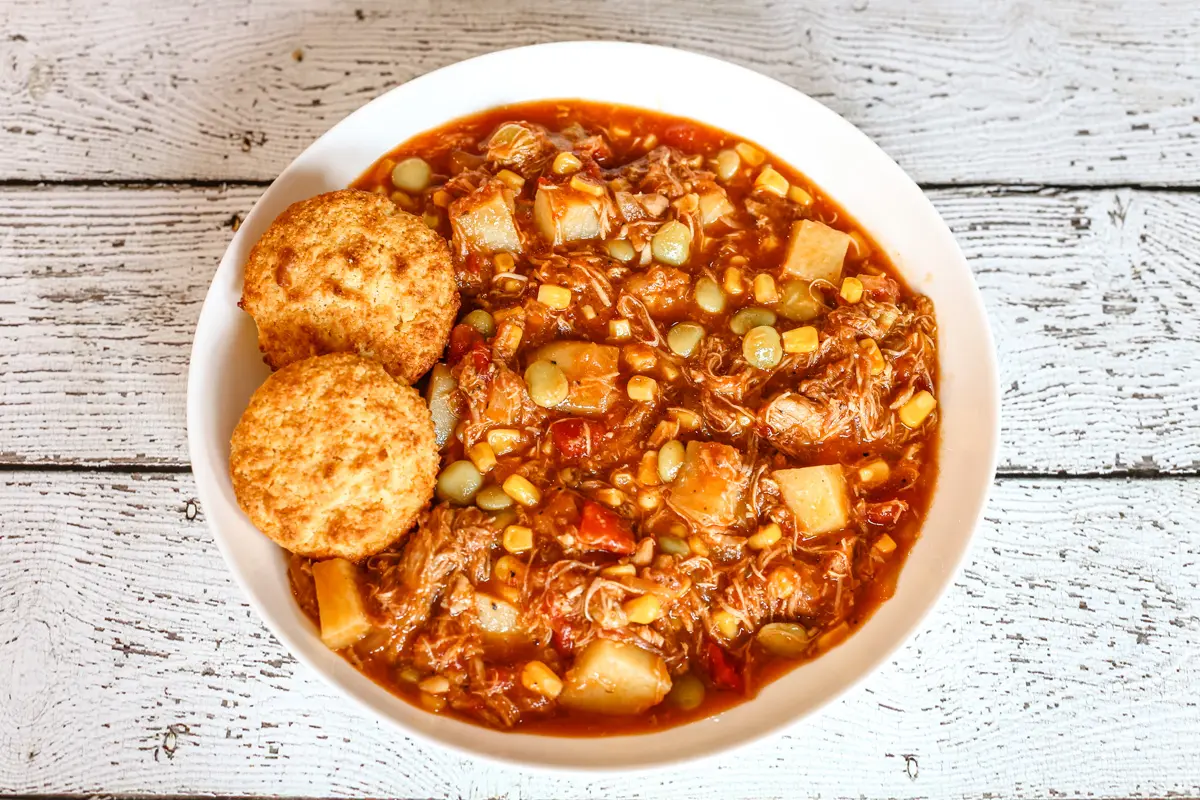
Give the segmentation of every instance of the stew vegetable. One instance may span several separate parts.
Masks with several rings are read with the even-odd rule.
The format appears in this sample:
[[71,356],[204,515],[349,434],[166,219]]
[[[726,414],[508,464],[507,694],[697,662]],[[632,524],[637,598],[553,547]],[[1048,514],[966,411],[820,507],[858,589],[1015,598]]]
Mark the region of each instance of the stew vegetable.
[[906,287],[880,248],[837,205],[790,167],[751,143],[697,123],[640,110],[576,101],[511,106],[459,120],[406,142],[370,169],[355,186],[385,195],[450,240],[463,307],[444,358],[423,383],[443,461],[432,511],[401,545],[362,562],[291,560],[295,597],[320,624],[325,641],[380,684],[430,710],[497,727],[565,734],[594,734],[662,728],[714,713],[748,697],[781,672],[836,646],[889,597],[928,506],[936,471],[936,333],[932,303]]

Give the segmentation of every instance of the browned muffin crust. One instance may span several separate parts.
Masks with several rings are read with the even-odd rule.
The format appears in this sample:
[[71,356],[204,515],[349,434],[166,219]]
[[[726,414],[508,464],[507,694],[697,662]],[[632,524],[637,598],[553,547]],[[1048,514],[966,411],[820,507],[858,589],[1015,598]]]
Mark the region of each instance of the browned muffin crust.
[[445,241],[419,218],[400,210],[384,196],[358,190],[342,190],[323,194],[291,205],[271,225],[251,251],[245,270],[242,306],[255,320],[265,361],[275,369],[311,356],[337,352],[353,352],[379,361],[389,373],[405,383],[413,383],[433,365],[445,347],[459,304],[451,258]]
[[357,561],[394,545],[408,532],[433,495],[439,460],[429,409],[417,391],[396,381],[377,363],[352,354],[330,354],[292,363],[273,374],[254,394],[232,436],[230,470],[237,501],[257,528],[284,548],[311,558],[340,557]]

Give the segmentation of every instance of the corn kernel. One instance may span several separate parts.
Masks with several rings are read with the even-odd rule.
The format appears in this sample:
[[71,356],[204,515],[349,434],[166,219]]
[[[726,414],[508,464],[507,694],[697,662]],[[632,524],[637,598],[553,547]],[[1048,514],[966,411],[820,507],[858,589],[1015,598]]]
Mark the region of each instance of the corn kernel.
[[817,328],[810,326],[805,326],[786,331],[782,335],[782,343],[784,352],[791,353],[805,354],[815,352],[819,346],[819,340]]
[[624,341],[632,337],[631,325],[630,321],[626,319],[609,320],[608,326],[610,339],[616,341]]
[[870,366],[870,373],[873,375],[879,375],[886,369],[886,362],[875,340],[871,338],[865,338],[858,342],[866,357]]
[[561,692],[563,688],[563,682],[547,665],[540,661],[531,661],[526,664],[522,670],[521,677],[522,684],[527,690],[551,699],[556,698]]
[[847,303],[854,304],[858,303],[861,299],[863,294],[863,285],[856,277],[848,277],[843,280],[840,290],[840,295]]
[[782,537],[782,531],[779,525],[775,523],[771,523],[759,529],[759,530],[747,539],[747,545],[753,550],[763,550],[777,543]]
[[660,618],[662,611],[661,602],[655,594],[645,594],[624,603],[622,608],[631,623],[640,624],[649,624]]
[[652,378],[644,376],[638,375],[630,378],[627,385],[627,393],[630,399],[639,402],[653,402],[655,398],[657,390],[657,381]]
[[391,192],[390,198],[393,203],[410,212],[417,210],[417,203],[410,195],[400,190],[395,190]]
[[886,532],[877,539],[874,545],[874,549],[884,556],[888,556],[896,550],[897,544]]
[[498,428],[487,432],[486,441],[496,455],[504,455],[513,451],[519,446],[522,436],[520,432],[514,429]]
[[432,200],[435,205],[441,208],[445,208],[451,203],[451,197],[449,193],[443,190],[436,190],[432,196]]
[[511,555],[504,555],[497,560],[493,569],[494,576],[503,583],[514,584],[523,582],[526,574],[527,569],[525,564]]
[[606,188],[602,185],[578,175],[571,177],[569,184],[572,189],[598,197],[606,194]]
[[450,682],[445,676],[437,675],[424,679],[418,683],[418,687],[421,691],[433,694],[444,694],[450,690]]
[[508,253],[502,252],[496,254],[493,258],[493,263],[497,270],[501,272],[512,272],[515,268],[515,261],[512,255]]
[[563,176],[573,174],[582,168],[582,163],[578,157],[571,153],[567,152],[561,152],[554,158],[551,169],[554,174]]
[[496,466],[497,458],[494,449],[485,441],[474,445],[467,450],[467,455],[478,471],[483,474],[490,472]]
[[637,569],[633,564],[618,564],[601,569],[600,574],[604,577],[614,578],[632,576],[636,575]]
[[428,228],[436,230],[440,224],[440,216],[434,212],[426,212],[423,216],[423,220]]
[[723,282],[725,291],[731,295],[738,296],[744,293],[746,289],[745,282],[743,278],[741,270],[736,267],[728,267],[723,274]]
[[530,527],[513,524],[506,527],[503,532],[502,539],[502,544],[505,550],[513,554],[519,554],[529,551],[533,545],[533,531]]
[[639,463],[638,472],[638,481],[645,486],[656,486],[660,484],[660,480],[658,472],[658,452],[652,450],[643,454]]
[[768,574],[768,593],[776,599],[785,600],[791,597],[799,586],[800,578],[798,573],[791,567],[782,566],[774,569]]
[[712,618],[713,625],[724,638],[729,639],[733,639],[737,637],[741,626],[739,620],[732,614],[726,611],[722,610],[715,613]]
[[643,140],[642,145],[647,151],[652,149],[658,144],[658,138],[656,134],[650,133]]
[[503,491],[523,506],[530,507],[538,505],[541,500],[541,493],[532,483],[522,476],[514,474],[506,478],[502,485]]
[[743,142],[738,144],[734,147],[735,151],[744,162],[751,166],[759,166],[764,162],[766,157],[764,153],[748,143]]
[[622,489],[628,489],[633,487],[635,481],[633,473],[627,469],[623,468],[613,472],[610,477],[611,483],[615,486]]
[[657,356],[655,350],[647,345],[638,343],[626,345],[622,349],[622,355],[629,368],[636,372],[643,372],[651,369],[657,364]]
[[932,394],[927,391],[921,391],[915,395],[899,409],[899,417],[901,422],[910,429],[914,429],[920,426],[936,406],[936,401]]
[[788,191],[788,199],[794,203],[803,207],[809,206],[813,201],[812,196],[805,190],[798,186],[791,186]]
[[606,243],[606,248],[610,256],[623,263],[627,263],[633,260],[636,254],[632,244],[628,240],[620,239],[611,240]]
[[703,557],[707,557],[710,553],[710,550],[707,544],[701,537],[693,535],[687,541],[689,548],[693,554]]
[[619,489],[611,487],[604,487],[594,491],[592,497],[597,501],[611,508],[617,508],[624,505],[630,501],[629,495]]
[[585,304],[580,309],[582,314],[585,319],[590,320],[594,319],[597,315],[595,309],[589,304]]
[[663,379],[668,382],[672,382],[678,379],[682,374],[680,369],[674,364],[668,361],[665,361],[660,364],[660,373]]
[[547,284],[543,284],[539,288],[537,299],[541,303],[553,309],[560,310],[566,309],[570,306],[572,297],[571,291],[564,287]]
[[890,468],[886,461],[880,460],[875,460],[865,465],[859,469],[858,474],[860,480],[863,484],[872,485],[884,483],[890,478]]
[[755,180],[755,189],[764,191],[781,198],[786,196],[790,187],[787,179],[769,165],[764,167]]
[[658,509],[662,503],[662,497],[658,490],[653,489],[638,492],[637,499],[638,506],[645,511],[653,511]]
[[669,411],[673,420],[678,422],[680,427],[686,431],[694,431],[700,428],[701,420],[700,415],[688,409],[680,408],[674,408]]
[[520,604],[522,599],[522,594],[521,587],[506,584],[502,584],[495,588],[495,593],[505,600],[513,604]]
[[777,289],[775,280],[771,274],[763,273],[755,277],[753,283],[753,288],[755,299],[758,303],[767,304],[773,304],[779,302],[779,295]]
[[430,712],[437,713],[445,709],[447,702],[444,696],[431,694],[426,692],[421,692],[419,695],[420,701],[423,707]]
[[678,434],[680,427],[679,422],[675,418],[658,422],[647,443],[649,447],[660,448],[671,440]]
[[521,193],[526,180],[520,175],[508,169],[502,169],[496,174],[496,178],[507,184],[514,193]]
[[492,351],[497,360],[505,360],[515,354],[520,345],[523,335],[523,325],[507,321],[499,326],[497,335],[492,340]]

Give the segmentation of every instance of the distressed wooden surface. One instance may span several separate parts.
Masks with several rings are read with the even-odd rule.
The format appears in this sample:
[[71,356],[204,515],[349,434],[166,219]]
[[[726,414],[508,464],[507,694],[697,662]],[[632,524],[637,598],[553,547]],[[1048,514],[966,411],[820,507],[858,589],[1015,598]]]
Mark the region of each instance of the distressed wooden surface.
[[1120,797],[1200,794],[1200,715],[1195,688],[1200,679],[1200,543],[1194,526],[1200,482],[1185,479],[1121,480],[1004,479],[997,485],[969,567],[914,640],[864,686],[789,734],[705,765],[656,774],[567,781],[484,765],[410,742],[342,702],[273,640],[234,588],[195,506],[191,476],[46,473],[10,473],[0,480],[0,518],[5,519],[0,594],[0,789],[41,793],[282,794],[484,798],[617,797],[668,798],[797,797]]
[[[391,796],[454,798],[630,797],[759,800],[776,797],[1200,797],[1200,527],[1200,97],[1200,6],[1191,0],[1069,2],[816,0],[663,3],[568,0],[265,0],[47,1],[0,4],[0,794]],[[411,742],[349,707],[274,642],[232,584],[195,503],[184,443],[184,376],[195,318],[232,224],[288,161],[339,118],[393,85],[469,56],[519,44],[578,38],[647,41],[705,52],[755,68],[813,95],[861,127],[925,185],[965,250],[986,298],[1000,354],[1004,400],[1000,480],[968,566],[920,634],[866,685],[786,735],[696,767],[658,774],[563,780],[485,765]]]
[[[1191,472],[1200,466],[1200,326],[1194,323],[1200,307],[1200,227],[1200,195],[1161,191],[945,189],[931,195],[959,238],[984,291],[999,349],[1004,391],[1002,468],[1010,473]],[[186,465],[184,398],[190,341],[208,283],[231,234],[230,219],[248,209],[261,190],[253,186],[218,189],[55,187],[0,190],[0,328],[20,334],[0,337],[0,461],[7,463]]]
[[307,144],[344,115],[397,83],[464,58],[507,47],[551,40],[622,39],[682,47],[742,63],[813,95],[863,128],[921,182],[1200,185],[1200,5],[1191,0],[1032,3],[1016,0],[909,2],[744,0],[729,3],[556,0],[495,1],[275,0],[173,0],[146,6],[122,0],[48,0],[0,5],[0,93],[0,179],[271,179]]

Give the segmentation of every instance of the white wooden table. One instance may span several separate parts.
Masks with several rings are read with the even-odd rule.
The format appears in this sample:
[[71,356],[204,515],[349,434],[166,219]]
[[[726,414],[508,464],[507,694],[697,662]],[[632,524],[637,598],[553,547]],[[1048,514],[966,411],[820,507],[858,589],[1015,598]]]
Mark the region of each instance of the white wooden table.
[[[1100,797],[1200,796],[1200,34],[1196,0],[931,2],[735,0],[707,3],[555,1],[217,0],[8,0],[0,5],[0,794],[275,795],[509,798]],[[185,449],[184,386],[190,339],[206,287],[235,223],[284,164],[336,120],[396,83],[468,56],[517,44],[572,38],[619,38],[683,46],[749,65],[815,96],[863,128],[923,184],[958,236],[987,299],[1004,375],[1002,470],[970,563],[918,637],[860,689],[786,735],[706,765],[660,774],[563,780],[475,763],[413,742],[348,707],[275,643],[232,585],[196,502]]]

